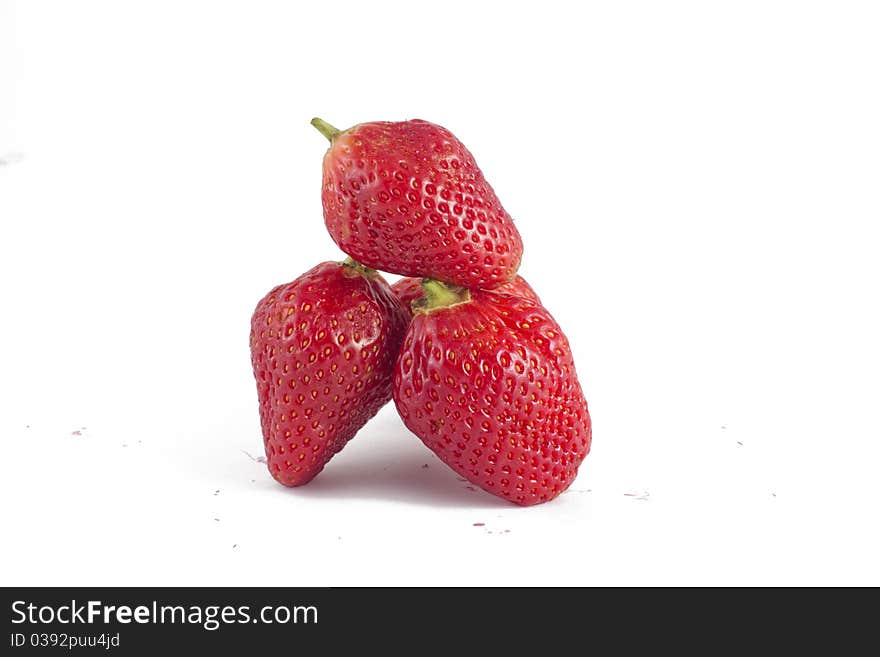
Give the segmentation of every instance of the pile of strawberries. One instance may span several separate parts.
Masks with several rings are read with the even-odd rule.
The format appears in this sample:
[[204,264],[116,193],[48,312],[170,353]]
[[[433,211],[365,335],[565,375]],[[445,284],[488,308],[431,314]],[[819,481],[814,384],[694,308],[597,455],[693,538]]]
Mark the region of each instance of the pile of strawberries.
[[[405,425],[455,472],[488,492],[524,506],[552,500],[570,485],[591,446],[591,420],[565,335],[524,278],[517,275],[523,248],[519,233],[464,145],[449,130],[422,120],[365,123],[341,132],[318,118],[311,123],[332,142],[323,160],[322,204],[326,226],[335,243],[350,257],[343,262],[323,262],[291,282],[273,288],[258,304],[252,318],[250,342],[268,470],[284,486],[299,486],[310,482],[376,412],[392,398]],[[405,276],[391,287],[376,270]]]

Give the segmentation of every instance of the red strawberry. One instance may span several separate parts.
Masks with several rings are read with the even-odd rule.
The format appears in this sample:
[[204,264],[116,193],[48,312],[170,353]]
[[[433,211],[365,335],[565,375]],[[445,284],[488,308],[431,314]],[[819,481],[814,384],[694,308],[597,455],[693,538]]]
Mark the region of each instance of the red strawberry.
[[258,389],[261,422],[268,467],[272,476],[287,487],[306,484],[319,473],[325,465],[390,398],[394,363],[409,320],[405,309],[380,274],[350,261],[322,263],[290,283],[275,287],[258,304],[252,318],[250,340],[253,367]]
[[[421,284],[424,279],[413,277],[407,277],[399,280],[392,285],[392,289],[405,306],[412,312],[411,303],[425,296]],[[536,291],[518,274],[513,280],[494,289],[495,292],[515,295],[541,303]]]
[[414,277],[406,277],[399,280],[391,285],[393,291],[403,304],[412,314],[411,305],[412,302],[423,297],[424,293],[422,286],[422,278]]
[[339,248],[367,266],[406,276],[426,276],[464,287],[492,289],[513,279],[522,257],[522,242],[519,233],[482,174],[470,152],[449,130],[422,120],[363,123],[341,132],[317,118],[311,121],[332,143],[324,158],[322,201],[326,226]]
[[591,446],[591,418],[577,377],[568,341],[549,312],[536,302],[516,296],[487,291],[450,288],[432,280],[425,284],[426,301],[417,305],[394,371],[394,402],[407,427],[457,473],[487,491],[521,505],[531,505],[554,499],[570,485]]

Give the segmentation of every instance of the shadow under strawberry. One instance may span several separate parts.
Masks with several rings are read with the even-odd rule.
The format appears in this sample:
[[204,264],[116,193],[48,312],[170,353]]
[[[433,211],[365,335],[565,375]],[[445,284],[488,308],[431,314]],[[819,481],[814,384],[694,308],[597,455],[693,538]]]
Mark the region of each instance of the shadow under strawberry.
[[398,422],[397,418],[390,416],[377,428],[384,434],[391,432],[403,434],[377,445],[368,435],[359,443],[373,442],[369,449],[356,449],[356,443],[338,455],[322,474],[304,487],[281,489],[282,493],[313,500],[317,499],[338,500],[371,498],[398,502],[402,504],[479,509],[512,509],[510,504],[475,487],[455,474],[434,455],[423,448]]

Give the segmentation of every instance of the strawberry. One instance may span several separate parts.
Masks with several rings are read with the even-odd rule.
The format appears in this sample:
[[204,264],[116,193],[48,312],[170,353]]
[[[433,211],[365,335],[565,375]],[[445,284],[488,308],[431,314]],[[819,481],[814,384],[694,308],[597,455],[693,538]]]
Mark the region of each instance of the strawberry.
[[273,288],[258,304],[252,318],[250,338],[252,361],[258,392],[261,423],[268,468],[272,476],[285,487],[307,484],[380,408],[390,400],[394,362],[409,320],[406,310],[379,274],[352,261],[321,263],[292,282]]
[[410,309],[412,315],[411,303],[424,296],[424,292],[422,288],[422,278],[414,277],[406,277],[400,279],[391,285],[393,291],[406,308]]
[[459,286],[491,289],[512,280],[522,257],[522,243],[519,233],[467,149],[452,133],[440,126],[420,120],[363,123],[341,132],[318,118],[311,121],[332,143],[324,158],[322,200],[326,226],[337,245],[349,255],[368,266],[404,276],[432,277]]
[[[422,278],[406,277],[399,280],[392,285],[392,289],[405,306],[412,312],[411,303],[423,297]],[[538,295],[522,276],[517,275],[513,280],[496,288],[495,292],[520,296],[541,303]]]
[[459,475],[487,491],[523,506],[553,500],[571,484],[591,445],[591,417],[577,377],[569,344],[554,318],[539,303],[521,297],[489,291],[452,288],[434,280],[424,283],[425,300],[414,305],[415,313],[396,363],[393,392],[396,406],[407,427]]

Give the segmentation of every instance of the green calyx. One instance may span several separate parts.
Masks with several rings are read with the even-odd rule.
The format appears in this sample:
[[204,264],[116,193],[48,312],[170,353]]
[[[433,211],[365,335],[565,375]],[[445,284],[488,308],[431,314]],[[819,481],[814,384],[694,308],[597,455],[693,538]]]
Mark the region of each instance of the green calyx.
[[332,143],[335,138],[343,132],[330,124],[319,118],[315,117],[310,122],[312,126],[313,126]]
[[371,277],[377,273],[376,270],[366,266],[358,262],[350,257],[348,257],[344,260],[340,264],[353,270],[357,273],[364,276]]
[[427,278],[422,280],[421,286],[424,292],[424,297],[412,303],[412,310],[417,313],[428,313],[440,309],[468,302],[471,300],[470,292],[467,288],[448,285],[439,281]]

